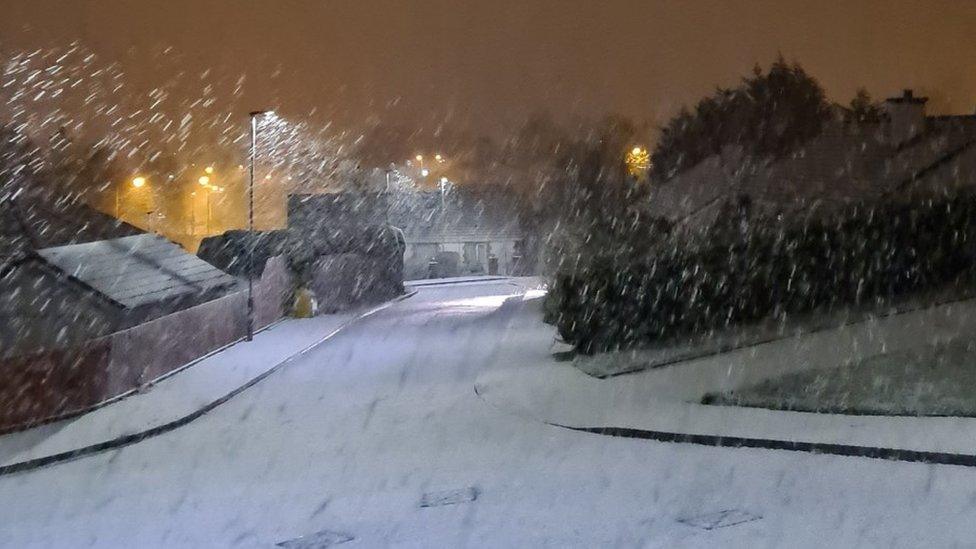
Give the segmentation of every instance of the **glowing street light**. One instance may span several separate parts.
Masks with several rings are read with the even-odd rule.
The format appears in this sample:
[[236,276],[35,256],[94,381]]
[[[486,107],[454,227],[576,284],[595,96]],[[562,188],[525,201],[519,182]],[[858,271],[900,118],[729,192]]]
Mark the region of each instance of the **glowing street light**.
[[421,171],[422,178],[423,177],[427,177],[430,173],[430,171],[428,169],[424,168]]
[[[121,193],[123,185],[121,184],[115,186],[115,215],[116,219],[121,219]],[[135,188],[140,188],[146,185],[147,181],[147,178],[142,176],[135,176],[130,183]]]
[[205,175],[199,178],[198,181],[199,184],[204,187],[208,187],[210,183],[210,177]]
[[207,166],[204,171],[205,171],[206,174],[211,175],[214,173],[214,168],[211,166]]
[[626,156],[625,161],[628,173],[639,180],[645,177],[651,165],[650,156],[647,150],[640,146],[635,146],[630,150]]
[[438,162],[442,162],[443,160],[443,158],[441,154],[436,154],[435,156],[435,160]]

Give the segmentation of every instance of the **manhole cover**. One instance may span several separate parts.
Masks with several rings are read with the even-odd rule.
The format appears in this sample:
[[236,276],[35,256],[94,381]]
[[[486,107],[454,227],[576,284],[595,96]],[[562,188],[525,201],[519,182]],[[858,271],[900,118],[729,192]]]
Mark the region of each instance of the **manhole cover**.
[[277,543],[277,546],[289,549],[322,549],[330,547],[353,540],[354,536],[341,532],[324,530],[313,534]]
[[697,528],[705,530],[710,530],[732,526],[761,519],[763,517],[738,509],[730,509],[691,517],[678,519],[678,522]]
[[451,505],[469,502],[476,500],[479,493],[477,487],[468,487],[461,489],[431,492],[423,494],[420,503],[421,508]]

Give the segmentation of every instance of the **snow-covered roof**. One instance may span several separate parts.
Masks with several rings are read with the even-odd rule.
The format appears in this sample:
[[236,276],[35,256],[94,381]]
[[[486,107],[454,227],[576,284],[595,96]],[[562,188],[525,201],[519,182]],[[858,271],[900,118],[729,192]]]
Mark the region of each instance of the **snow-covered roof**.
[[[886,139],[881,124],[854,126],[835,124],[791,154],[779,159],[750,158],[738,147],[728,147],[719,155],[714,155],[654,186],[650,203],[652,214],[670,219],[683,226],[705,228],[719,215],[725,201],[748,195],[755,211],[765,213],[810,211],[809,206],[817,203],[818,211],[827,212],[854,202],[876,198],[892,192],[902,193],[936,170],[976,146],[976,116],[926,117],[925,131],[906,142],[895,144]],[[943,177],[930,182],[933,187],[948,187],[952,182]]]
[[128,236],[143,233],[138,228],[116,219],[78,201],[59,200],[49,196],[26,193],[21,197],[0,200],[0,267],[9,262],[15,262],[29,254],[32,250]]
[[236,284],[236,279],[184,250],[173,243],[155,234],[141,234],[108,240],[54,247],[37,250],[39,256],[65,273],[126,308],[130,308],[230,287]]

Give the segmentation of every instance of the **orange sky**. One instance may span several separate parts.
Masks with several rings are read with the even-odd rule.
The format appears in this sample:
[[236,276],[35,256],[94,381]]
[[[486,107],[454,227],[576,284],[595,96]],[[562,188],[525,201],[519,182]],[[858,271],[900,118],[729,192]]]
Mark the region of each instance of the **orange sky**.
[[[193,74],[212,68],[212,76],[248,75],[239,108],[273,106],[294,117],[318,108],[316,117],[352,123],[370,116],[426,127],[445,121],[492,134],[521,122],[529,112],[542,108],[591,116],[611,111],[658,121],[721,84],[732,85],[758,61],[766,65],[779,53],[798,60],[821,81],[832,98],[847,101],[859,85],[882,97],[912,86],[933,96],[934,108],[971,113],[976,105],[976,11],[970,1],[869,1],[727,0],[705,1],[544,0],[413,1],[367,0],[1,0],[0,47],[6,50],[63,44],[78,38],[104,60],[119,60],[134,86],[152,89],[175,64]],[[170,45],[181,57],[159,69],[156,55]]]

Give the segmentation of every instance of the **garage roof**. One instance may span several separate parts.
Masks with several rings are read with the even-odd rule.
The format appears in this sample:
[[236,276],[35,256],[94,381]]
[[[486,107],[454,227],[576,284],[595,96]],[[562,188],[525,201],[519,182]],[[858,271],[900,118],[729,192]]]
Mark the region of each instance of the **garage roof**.
[[237,280],[158,235],[140,234],[120,238],[41,249],[36,252],[46,261],[100,293],[125,307],[130,308],[233,286]]

